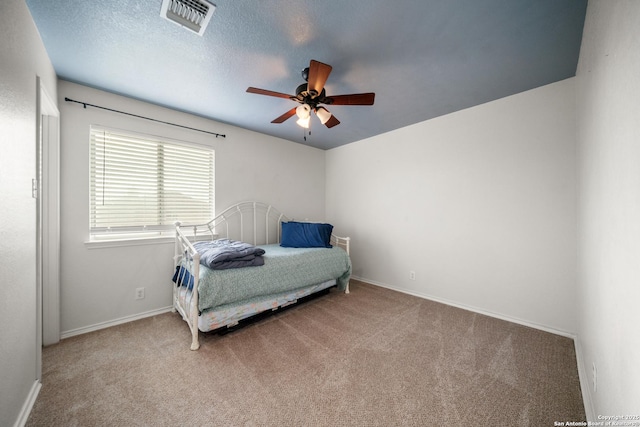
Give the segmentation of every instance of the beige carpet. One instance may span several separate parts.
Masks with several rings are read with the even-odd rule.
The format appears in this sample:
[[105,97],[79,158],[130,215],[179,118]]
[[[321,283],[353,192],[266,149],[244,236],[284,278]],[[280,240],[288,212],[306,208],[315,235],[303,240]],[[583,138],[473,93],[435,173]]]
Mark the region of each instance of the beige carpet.
[[189,351],[190,333],[178,314],[169,313],[64,340],[59,344],[43,350],[43,386],[29,419],[27,426],[470,426],[553,426],[555,421],[585,421],[573,340],[352,280],[352,293],[347,295],[332,290],[331,294],[281,313],[224,336],[201,334],[201,350]]

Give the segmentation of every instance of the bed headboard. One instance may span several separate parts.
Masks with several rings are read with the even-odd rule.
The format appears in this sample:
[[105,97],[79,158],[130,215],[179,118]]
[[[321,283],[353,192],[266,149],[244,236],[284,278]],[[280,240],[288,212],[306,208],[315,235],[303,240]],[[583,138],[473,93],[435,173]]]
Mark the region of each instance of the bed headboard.
[[211,220],[204,224],[190,225],[175,223],[183,232],[194,235],[194,239],[213,239],[226,238],[246,242],[255,245],[280,243],[281,233],[281,223],[292,220],[272,206],[265,203],[253,201],[239,203],[226,209]]
[[[277,244],[281,241],[281,223],[293,220],[269,204],[255,201],[248,201],[239,203],[228,208],[207,223],[195,225],[176,223],[176,239],[182,238],[183,243],[190,248],[191,252],[195,254],[195,250],[189,241],[226,238],[246,242],[254,245]],[[343,248],[349,255],[350,251],[350,238],[331,235],[331,244]],[[177,248],[176,254],[182,253]]]

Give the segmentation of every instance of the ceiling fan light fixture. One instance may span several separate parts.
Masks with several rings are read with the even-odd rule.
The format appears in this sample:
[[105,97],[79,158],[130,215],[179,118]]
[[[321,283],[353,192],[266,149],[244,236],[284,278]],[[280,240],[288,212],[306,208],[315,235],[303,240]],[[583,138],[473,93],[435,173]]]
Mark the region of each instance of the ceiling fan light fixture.
[[307,119],[310,117],[311,107],[307,104],[302,104],[296,108],[296,115],[297,115],[299,119],[304,120],[302,119]]
[[310,121],[310,116],[309,116],[305,118],[299,118],[296,122],[298,125],[308,130]]
[[323,107],[317,107],[316,112],[316,114],[322,124],[326,124],[326,122],[330,119],[332,114],[326,109]]

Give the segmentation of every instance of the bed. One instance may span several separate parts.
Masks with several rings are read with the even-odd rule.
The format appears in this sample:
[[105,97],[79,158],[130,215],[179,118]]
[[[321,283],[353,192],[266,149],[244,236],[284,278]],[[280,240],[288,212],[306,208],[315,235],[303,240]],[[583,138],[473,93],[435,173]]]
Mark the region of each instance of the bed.
[[285,307],[334,287],[348,294],[351,265],[349,255],[350,237],[338,237],[332,233],[333,225],[293,220],[266,203],[251,201],[233,205],[205,224],[175,224],[175,253],[173,261],[173,311],[179,313],[189,326],[192,335],[191,350],[199,349],[199,332],[224,331],[259,315]]

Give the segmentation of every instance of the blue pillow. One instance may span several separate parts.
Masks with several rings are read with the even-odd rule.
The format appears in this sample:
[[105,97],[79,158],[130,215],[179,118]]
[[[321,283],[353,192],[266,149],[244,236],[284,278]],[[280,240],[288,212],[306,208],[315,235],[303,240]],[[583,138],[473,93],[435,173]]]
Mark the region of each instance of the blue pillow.
[[184,286],[188,288],[188,290],[192,290],[194,283],[194,278],[189,271],[185,268],[181,266],[176,266],[176,269],[172,279],[172,281],[176,283],[176,286]]
[[316,247],[320,247],[331,248],[330,239],[333,228],[331,224],[318,223],[298,222],[290,221],[282,223],[282,237],[280,246],[285,247],[305,248]]

